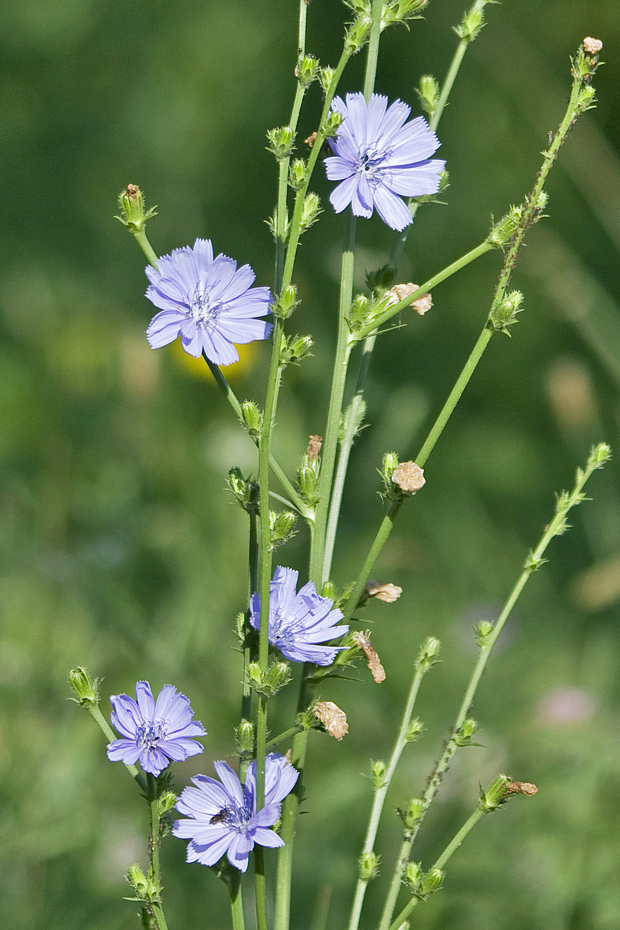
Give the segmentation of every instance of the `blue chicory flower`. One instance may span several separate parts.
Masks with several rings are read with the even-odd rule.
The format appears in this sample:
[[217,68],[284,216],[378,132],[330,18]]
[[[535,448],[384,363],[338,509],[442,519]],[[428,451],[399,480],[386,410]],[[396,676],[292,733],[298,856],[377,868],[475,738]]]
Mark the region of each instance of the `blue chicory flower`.
[[350,203],[354,216],[370,218],[375,207],[387,226],[400,231],[411,223],[411,213],[402,198],[434,194],[439,190],[440,176],[446,161],[429,158],[441,144],[422,116],[406,124],[411,108],[398,99],[387,108],[388,98],[374,93],[367,104],[362,93],[346,94],[346,102],[337,96],[332,103],[332,109],[343,116],[335,139],[328,140],[334,155],[325,159],[328,179],[341,182],[332,192],[330,200],[336,212],[340,214]]
[[[335,626],[343,617],[342,611],[333,608],[333,601],[318,594],[313,582],[309,582],[296,592],[298,571],[278,566],[275,571],[270,586],[269,609],[269,641],[280,650],[285,657],[296,662],[310,662],[323,666],[330,665],[341,647],[315,645],[341,637],[348,632],[348,625]],[[255,593],[252,597],[250,605],[250,623],[256,629],[260,629],[260,597]]]
[[269,337],[272,325],[256,318],[270,313],[271,293],[268,287],[251,287],[256,276],[248,264],[237,269],[237,263],[223,254],[214,257],[211,240],[196,239],[193,247],[186,246],[158,259],[158,267],[147,266],[146,273],[150,283],[145,295],[160,311],[152,320],[147,330],[147,338],[152,348],[159,348],[172,342],[181,335],[183,349],[189,354],[198,358],[204,353],[211,362],[220,365],[228,365],[238,360],[239,356],[234,344],[244,344]]
[[207,735],[200,721],[193,721],[193,713],[189,700],[172,685],[164,685],[155,702],[149,683],[144,680],[136,683],[136,700],[125,694],[110,697],[113,708],[111,723],[124,737],[108,743],[107,754],[110,761],[121,761],[128,766],[139,762],[145,772],[157,776],[168,766],[170,761],[182,761],[203,751],[203,746],[192,737]]
[[221,782],[208,776],[198,775],[192,779],[194,787],[185,787],[176,805],[178,811],[190,818],[176,821],[171,832],[177,837],[190,840],[187,855],[187,862],[197,861],[206,866],[214,866],[225,854],[232,866],[243,872],[247,871],[249,854],[256,843],[266,847],[279,847],[284,845],[282,840],[271,828],[279,819],[281,802],[294,787],[299,773],[283,756],[272,752],[265,759],[265,806],[256,812],[256,761],[248,767],[245,785],[242,789],[238,776],[225,761],[216,761],[214,765]]

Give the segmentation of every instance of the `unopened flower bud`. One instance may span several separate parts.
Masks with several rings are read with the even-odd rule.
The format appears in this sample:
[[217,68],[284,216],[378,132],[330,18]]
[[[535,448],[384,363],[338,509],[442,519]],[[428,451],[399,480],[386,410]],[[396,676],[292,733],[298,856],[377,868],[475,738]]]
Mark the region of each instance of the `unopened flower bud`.
[[158,799],[157,806],[157,810],[160,817],[162,817],[174,807],[177,801],[177,795],[172,791],[168,790],[163,792]]
[[406,812],[405,811],[404,819],[405,823],[408,828],[412,828],[420,819],[424,811],[424,803],[422,799],[418,798],[414,798],[410,802]]
[[286,662],[275,662],[269,667],[264,681],[266,692],[273,695],[291,680],[290,665]]
[[257,405],[251,401],[244,401],[241,406],[242,419],[244,424],[253,438],[259,438],[262,427],[262,416]]
[[416,667],[421,671],[425,673],[437,663],[440,649],[440,641],[433,637],[429,637],[423,644],[417,658]]
[[395,602],[402,595],[402,588],[391,583],[383,583],[373,580],[369,580],[366,584],[361,600],[365,600],[372,598],[390,604]]
[[316,193],[311,192],[306,195],[303,206],[302,214],[300,222],[300,228],[301,232],[305,232],[310,226],[314,224],[322,211],[320,207],[320,199]]
[[290,156],[293,148],[294,138],[294,134],[293,129],[289,126],[284,126],[267,131],[267,137],[269,142],[268,149],[279,160]]
[[336,597],[336,590],[333,581],[327,581],[323,584],[321,592],[322,596],[328,598],[334,602]]
[[360,49],[366,41],[370,30],[371,21],[369,16],[364,16],[356,19],[348,28],[345,35],[345,46],[352,54]]
[[272,549],[281,544],[289,540],[294,534],[294,528],[296,521],[296,515],[291,511],[285,511],[278,513],[270,511],[269,517],[270,521],[271,534],[270,545]]
[[398,455],[393,452],[384,453],[382,468],[382,472],[381,473],[387,489],[391,487],[393,473],[399,464]]
[[484,648],[487,644],[490,636],[494,628],[494,624],[488,621],[480,621],[475,628],[476,642],[480,648]]
[[425,482],[423,469],[419,467],[414,461],[401,462],[392,472],[391,480],[402,492],[414,495],[418,490],[424,486]]
[[319,81],[324,92],[327,92],[332,82],[334,75],[334,69],[329,66],[326,66],[320,69],[318,77]]
[[353,329],[359,328],[366,322],[369,317],[370,309],[370,302],[367,296],[360,294],[354,298],[348,318]]
[[424,731],[424,726],[418,718],[416,718],[410,722],[405,733],[404,738],[406,742],[413,742],[420,738],[420,737]]
[[295,74],[302,86],[306,87],[314,81],[319,71],[319,62],[313,55],[307,55],[300,59],[295,70]]
[[377,291],[380,295],[387,290],[393,285],[397,270],[396,266],[388,263],[375,270],[366,273],[366,283],[369,291],[374,294]]
[[432,869],[424,875],[419,884],[419,895],[425,897],[438,890],[441,885],[444,875],[441,869]]
[[298,303],[296,286],[291,284],[284,287],[280,295],[273,305],[272,310],[274,314],[282,319],[286,319],[291,315]]
[[455,30],[459,38],[471,41],[478,35],[484,23],[483,13],[474,7],[470,11],[466,13],[461,23]]
[[370,629],[364,633],[358,632],[353,634],[354,639],[362,649],[366,656],[368,667],[376,683],[380,683],[384,681],[386,677],[385,671],[380,661],[378,654],[375,649],[370,640]]
[[371,780],[374,788],[377,789],[384,787],[386,775],[386,766],[383,760],[371,761]]
[[453,740],[456,745],[460,747],[467,745],[478,730],[478,723],[472,718],[467,718],[463,723],[459,730],[453,735]]
[[325,128],[325,137],[328,138],[336,136],[338,128],[342,121],[343,117],[338,111],[331,110],[326,119]]
[[509,212],[497,223],[493,226],[487,240],[490,245],[501,248],[508,243],[517,230],[523,215],[523,206],[519,205],[511,207]]
[[313,345],[312,337],[308,335],[296,335],[287,340],[281,356],[281,360],[283,364],[292,364],[297,363],[310,354],[310,350]]
[[517,322],[517,315],[521,312],[522,308],[523,294],[519,291],[515,290],[506,295],[491,311],[489,315],[489,322],[493,329],[510,335],[510,327]]
[[89,674],[84,667],[78,667],[69,671],[68,675],[69,683],[76,696],[74,700],[82,706],[88,708],[94,708],[98,706],[99,700],[98,680],[91,681]]
[[316,468],[303,464],[301,465],[298,474],[298,485],[305,502],[313,507],[318,501],[318,477]]
[[362,853],[359,859],[359,872],[361,881],[368,882],[375,878],[378,874],[379,858],[374,851],[370,851]]
[[314,714],[320,721],[327,733],[339,741],[348,733],[348,725],[346,715],[335,703],[328,701],[326,702],[318,702],[314,707]]
[[241,753],[248,753],[252,752],[254,745],[254,727],[253,723],[243,718],[235,730],[235,737],[237,749]]
[[430,75],[423,75],[420,80],[419,88],[417,90],[418,95],[422,109],[426,112],[429,117],[432,117],[437,107],[440,92],[439,85],[434,76]]
[[290,168],[289,177],[289,182],[293,190],[298,190],[304,186],[307,178],[307,164],[304,159],[298,158],[293,161]]
[[117,217],[128,229],[131,232],[135,234],[143,231],[146,221],[156,215],[156,207],[151,208],[145,212],[145,207],[143,193],[137,185],[129,184],[121,193],[118,198],[121,215]]
[[129,868],[126,876],[128,881],[138,897],[143,901],[148,895],[149,884],[143,871],[137,863],[133,863]]
[[258,484],[251,479],[245,479],[241,470],[237,467],[229,469],[228,479],[227,483],[229,488],[242,508],[249,513],[258,511]]
[[413,862],[408,862],[405,867],[403,875],[403,879],[410,891],[414,892],[417,890],[422,872],[420,864]]
[[499,775],[486,791],[481,791],[479,806],[482,811],[489,812],[495,810],[503,801],[508,792],[507,789],[511,782],[510,777],[503,775]]

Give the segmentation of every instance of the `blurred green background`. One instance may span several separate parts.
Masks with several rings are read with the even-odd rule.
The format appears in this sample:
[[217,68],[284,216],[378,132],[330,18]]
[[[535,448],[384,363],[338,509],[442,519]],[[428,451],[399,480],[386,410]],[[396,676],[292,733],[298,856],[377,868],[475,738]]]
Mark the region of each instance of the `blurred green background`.
[[[1,893],[4,925],[15,930],[113,930],[139,926],[123,873],[136,858],[145,865],[146,812],[123,768],[107,763],[103,739],[86,714],[67,701],[66,670],[81,663],[103,678],[104,701],[147,677],[155,690],[170,681],[187,694],[209,733],[204,756],[178,767],[178,786],[232,752],[240,673],[231,622],[247,602],[245,517],[223,488],[229,467],[255,468],[255,451],[213,386],[172,348],[152,353],[143,335],[154,308],[145,300],[144,258],[114,216],[117,193],[131,181],[160,209],[148,232],[158,254],[205,236],[241,263],[251,262],[262,285],[272,280],[272,243],[264,220],[273,210],[276,175],[264,131],[287,121],[294,87],[297,3],[280,1],[6,0],[0,11],[0,179],[3,219],[0,231],[0,552],[0,691]],[[517,800],[481,824],[452,861],[443,891],[415,911],[415,926],[437,930],[605,930],[620,927],[619,848],[620,357],[620,83],[618,2],[515,2],[488,7],[488,25],[468,54],[439,131],[452,180],[445,204],[419,211],[399,279],[422,281],[481,240],[495,218],[531,188],[547,138],[562,116],[569,86],[569,57],[587,34],[606,43],[596,84],[600,103],[570,135],[548,185],[550,216],[529,235],[513,284],[525,292],[525,310],[511,340],[496,337],[426,469],[428,486],[405,509],[374,574],[404,587],[399,603],[365,610],[389,678],[380,688],[362,671],[358,681],[326,685],[320,694],[346,708],[351,734],[339,745],[324,735],[313,736],[297,850],[294,928],[310,929],[316,904],[331,895],[328,928],[343,927],[370,800],[368,761],[388,755],[418,646],[428,634],[442,639],[444,660],[426,680],[419,710],[428,732],[408,753],[392,791],[380,843],[386,874],[371,889],[363,927],[372,928],[400,833],[393,809],[421,791],[454,715],[475,655],[471,626],[496,614],[552,511],[554,492],[569,487],[592,442],[609,441],[617,457],[588,487],[593,499],[573,513],[573,530],[552,545],[549,564],[533,578],[504,634],[481,686],[475,710],[483,748],[461,751],[424,826],[418,854],[428,866],[476,804],[478,786],[501,772],[539,784],[538,798]],[[337,585],[353,579],[381,516],[376,469],[386,449],[413,456],[463,364],[485,318],[502,256],[493,253],[435,291],[433,311],[379,340],[372,370],[367,428],[356,446],[333,573]],[[311,433],[322,433],[333,339],[342,216],[325,215],[304,239],[296,278],[304,301],[293,324],[316,338],[315,356],[287,373],[275,441],[277,457],[293,472]],[[445,75],[463,6],[446,0],[430,4],[425,20],[385,33],[376,89],[417,106],[414,89],[422,73]],[[208,869],[184,865],[185,844],[171,839],[163,851],[170,928],[227,927],[226,894]],[[336,0],[310,3],[308,51],[335,65],[346,12]],[[239,395],[262,401],[268,349],[260,344],[229,374]],[[392,234],[376,219],[359,224],[359,274],[386,261]],[[303,528],[277,561],[304,570],[308,542]],[[314,130],[321,99],[315,86],[302,116],[300,140]],[[342,91],[359,89],[364,60],[358,55],[345,75]],[[314,187],[326,201],[329,190],[320,169]]]

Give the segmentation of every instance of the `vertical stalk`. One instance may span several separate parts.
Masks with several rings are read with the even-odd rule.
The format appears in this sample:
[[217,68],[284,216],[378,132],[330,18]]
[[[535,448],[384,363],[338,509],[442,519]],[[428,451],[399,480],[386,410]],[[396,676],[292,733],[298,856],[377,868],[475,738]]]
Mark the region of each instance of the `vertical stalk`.
[[241,888],[241,873],[235,869],[230,879],[229,889],[231,908],[231,918],[233,930],[245,930],[245,926]]
[[161,881],[159,859],[160,837],[160,822],[157,780],[153,775],[147,773],[147,796],[149,804],[150,819],[149,848],[149,869],[148,878],[150,887],[157,890],[157,900],[145,905],[146,909],[152,911],[157,925],[157,930],[168,930],[160,895],[161,891]]

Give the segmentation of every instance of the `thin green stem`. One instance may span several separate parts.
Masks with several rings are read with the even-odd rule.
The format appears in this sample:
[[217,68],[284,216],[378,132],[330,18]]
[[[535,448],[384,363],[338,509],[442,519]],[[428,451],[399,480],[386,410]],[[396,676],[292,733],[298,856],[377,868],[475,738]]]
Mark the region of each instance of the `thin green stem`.
[[325,540],[326,528],[342,412],[342,408],[349,360],[352,346],[349,341],[349,330],[346,317],[351,307],[353,284],[356,219],[351,211],[346,214],[342,261],[337,342],[326,427],[325,437],[321,451],[321,468],[319,478],[319,497],[315,517],[315,532],[310,560],[310,577],[320,589],[326,580],[324,562]]
[[299,724],[289,728],[267,742],[267,749],[271,750],[286,741],[294,737],[298,734],[302,732],[304,728]]
[[429,807],[436,795],[443,778],[460,743],[459,738],[465,721],[471,710],[477,688],[495,644],[503,628],[527,582],[532,575],[544,562],[543,556],[552,539],[567,530],[567,516],[570,510],[584,499],[583,488],[595,469],[603,466],[609,457],[609,448],[603,444],[592,450],[585,470],[578,469],[575,485],[572,492],[559,495],[556,504],[555,514],[535,548],[527,557],[524,568],[510,594],[493,628],[481,641],[480,653],[467,686],[447,744],[430,777],[423,798],[420,816],[413,827],[405,833],[378,930],[390,929],[393,912],[401,885],[403,870],[408,862],[413,844]]
[[151,889],[156,889],[157,900],[151,902],[146,907],[151,909],[157,924],[157,930],[167,930],[167,924],[161,900],[161,881],[159,857],[160,841],[160,821],[158,789],[157,778],[147,773],[147,796],[150,814],[150,829],[148,846],[149,856],[149,873],[148,878]]
[[[414,708],[422,679],[427,669],[421,667],[420,663],[416,662],[415,671],[399,731],[388,767],[381,785],[376,788],[368,826],[362,853],[364,855],[373,851],[379,824],[382,815],[385,799],[404,748],[407,743],[406,736],[411,723]],[[349,930],[357,930],[368,882],[358,877],[349,924]]]
[[307,0],[300,0],[299,15],[298,44],[299,57],[303,57],[305,54],[306,32],[307,28],[307,12],[308,4]]
[[383,9],[383,0],[372,0],[371,13],[371,26],[367,51],[363,92],[367,103],[374,91],[376,76],[381,30],[381,21]]
[[152,266],[157,270],[158,257],[151,245],[145,232],[144,227],[140,230],[130,230],[134,236],[134,237],[142,249],[147,259]]
[[231,917],[233,930],[245,930],[243,903],[241,885],[242,873],[235,869],[230,878],[229,889],[231,908]]
[[257,930],[269,930],[267,907],[266,886],[265,863],[264,851],[263,847],[259,845],[255,845],[254,850],[255,870],[256,906],[257,926]]
[[[90,705],[84,705],[93,719],[100,728],[108,741],[116,740],[118,738],[116,732],[115,734],[110,725],[100,710],[98,706]],[[135,765],[123,763],[125,768],[145,794],[147,791],[147,783],[144,777]]]

